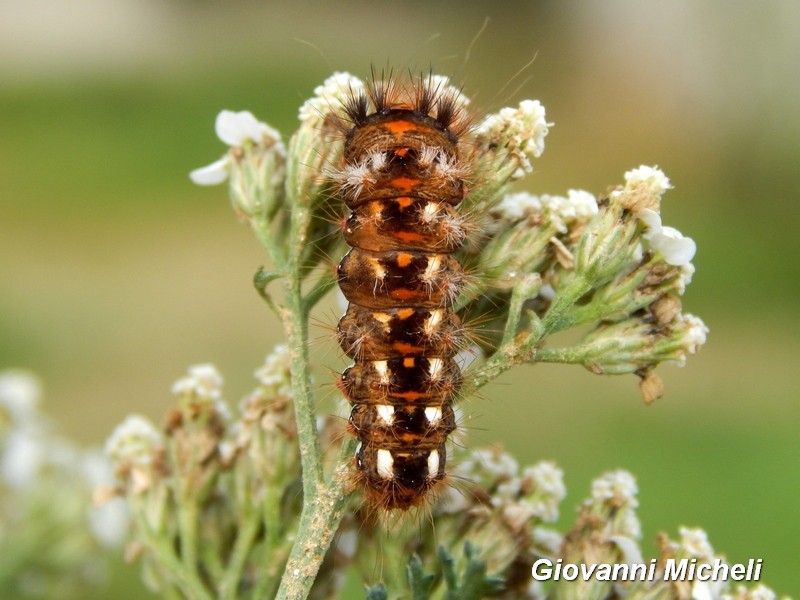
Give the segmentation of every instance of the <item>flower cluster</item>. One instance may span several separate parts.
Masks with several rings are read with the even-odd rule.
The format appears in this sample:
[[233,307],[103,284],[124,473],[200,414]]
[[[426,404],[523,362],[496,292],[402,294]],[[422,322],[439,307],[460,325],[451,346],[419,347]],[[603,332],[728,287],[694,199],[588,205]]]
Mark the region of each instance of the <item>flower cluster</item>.
[[[161,433],[140,423],[108,446],[116,461],[120,492],[132,507],[135,541],[148,566],[148,578],[155,587],[190,597],[308,597],[336,597],[346,569],[353,564],[367,574],[374,572],[373,543],[383,548],[383,583],[367,588],[368,599],[406,591],[418,599],[445,593],[452,597],[542,598],[546,592],[530,576],[531,563],[541,558],[588,562],[641,561],[636,480],[623,470],[597,478],[571,529],[562,534],[553,527],[566,492],[561,469],[547,460],[523,467],[509,454],[493,449],[468,450],[459,443],[447,454],[452,487],[438,488],[439,499],[426,508],[433,527],[402,528],[395,514],[378,515],[349,497],[354,442],[345,440],[343,418],[318,418],[307,352],[307,325],[311,310],[333,285],[331,269],[320,267],[320,255],[333,254],[340,237],[334,234],[329,214],[338,214],[331,173],[341,154],[342,106],[364,89],[364,83],[347,73],[337,73],[320,85],[300,110],[300,126],[284,150],[278,134],[245,112],[218,118],[218,134],[232,148],[219,165],[230,178],[230,191],[237,213],[251,225],[268,253],[275,271],[259,271],[254,281],[260,294],[281,319],[288,339],[255,374],[260,384],[231,417],[222,399],[220,375],[210,366],[195,368],[173,388],[178,400]],[[461,204],[462,215],[478,215],[458,259],[479,274],[454,306],[465,323],[477,316],[487,326],[474,341],[477,359],[464,373],[463,391],[471,393],[518,363],[577,363],[597,374],[636,374],[646,401],[660,397],[663,387],[654,369],[663,362],[682,364],[705,343],[708,330],[700,319],[682,311],[681,297],[693,274],[694,242],[661,222],[661,200],[671,183],[659,168],[642,166],[625,174],[623,183],[602,196],[571,189],[564,196],[521,192],[510,186],[531,171],[551,126],[539,101],[528,100],[480,120],[459,142],[460,157],[469,164],[470,192]],[[574,598],[653,597],[653,587],[630,585],[624,590],[602,581],[559,584],[557,596]],[[550,347],[550,336],[575,327],[584,337],[570,346]],[[444,78],[430,74],[430,86],[447,91],[462,108],[470,102]],[[688,550],[688,538],[677,546],[663,539],[661,558]],[[281,279],[283,300],[275,299],[266,286]],[[353,186],[359,184],[358,172],[347,172]],[[759,589],[741,592],[741,597],[758,597]],[[311,272],[319,274],[315,285],[305,283]]]
[[101,550],[120,546],[127,531],[127,510],[122,500],[92,507],[92,493],[96,486],[110,483],[112,479],[110,464],[98,449],[84,449],[57,434],[53,423],[41,413],[41,388],[37,379],[25,371],[0,371],[0,589],[4,596],[18,598],[56,598],[85,596],[104,582],[108,564]]
[[511,169],[509,175],[510,179],[520,179],[533,171],[532,159],[540,157],[544,150],[544,139],[553,124],[546,121],[544,106],[537,100],[525,100],[516,108],[507,107],[500,110],[497,114],[489,115],[476,127],[475,136],[480,147],[488,149],[497,149],[495,162],[503,162],[506,169]]
[[[106,451],[113,463],[117,481],[114,492],[130,506],[133,525],[128,557],[141,557],[148,585],[165,594],[181,593],[184,597],[263,598],[273,594],[281,572],[277,566],[272,570],[259,569],[265,557],[288,552],[289,536],[299,511],[290,483],[299,480],[297,439],[290,397],[280,395],[289,389],[289,373],[285,367],[285,348],[278,347],[255,373],[259,384],[240,404],[235,421],[223,397],[223,378],[212,364],[194,366],[171,387],[176,405],[168,414],[164,428],[160,430],[144,417],[133,415],[125,419],[107,440]],[[209,588],[208,573],[212,573],[213,585]]]

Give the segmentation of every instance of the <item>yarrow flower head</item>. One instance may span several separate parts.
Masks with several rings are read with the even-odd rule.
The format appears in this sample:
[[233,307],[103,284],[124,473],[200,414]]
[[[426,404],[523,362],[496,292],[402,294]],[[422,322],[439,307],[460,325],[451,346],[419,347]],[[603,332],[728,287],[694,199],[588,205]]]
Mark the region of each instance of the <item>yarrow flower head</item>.
[[681,366],[685,365],[687,356],[691,354],[696,354],[699,350],[706,342],[709,329],[700,318],[687,313],[680,316],[672,325],[674,332],[674,337],[678,342],[678,348],[674,350],[669,359]]
[[657,167],[653,167],[642,165],[640,167],[630,170],[624,174],[626,192],[636,189],[644,189],[649,193],[656,196],[662,196],[665,191],[672,188],[669,178]]
[[636,497],[638,492],[638,488],[634,477],[628,471],[618,470],[619,471],[610,472],[593,481],[592,486],[592,501],[599,503],[607,503],[619,507],[625,506],[638,507],[638,501]]
[[560,233],[566,233],[570,224],[578,220],[587,220],[598,213],[598,205],[595,196],[587,191],[569,189],[566,196],[548,195],[535,196],[527,192],[514,193],[506,195],[490,212],[496,217],[511,222],[529,219],[541,222],[549,223]]
[[315,96],[305,101],[300,108],[298,117],[301,122],[312,127],[317,127],[321,125],[329,114],[339,112],[347,101],[365,90],[364,82],[358,78],[346,72],[336,72],[313,90]]
[[609,535],[627,538],[633,540],[641,539],[641,526],[634,510],[638,505],[638,488],[634,477],[628,471],[619,470],[605,474],[593,482],[592,487],[591,499],[586,502],[609,520]]
[[201,399],[218,400],[221,398],[221,391],[223,380],[221,375],[215,366],[211,364],[202,364],[190,367],[188,376],[179,379],[172,387],[172,393],[178,395],[190,395]]
[[147,418],[139,415],[128,415],[122,423],[115,428],[105,445],[105,453],[116,463],[122,464],[147,465],[153,462],[154,456],[154,450],[162,446],[162,436]]
[[10,370],[0,373],[0,435],[8,422],[13,426],[19,426],[29,422],[36,417],[41,394],[41,386],[39,382],[34,376],[23,371]]
[[519,179],[533,171],[531,160],[540,156],[544,150],[544,139],[553,124],[546,121],[544,106],[537,100],[524,100],[515,108],[507,107],[500,110],[497,114],[489,115],[476,127],[475,134],[481,145],[502,149],[508,156],[514,168],[510,175],[511,179]]
[[457,87],[452,84],[449,77],[435,74],[431,74],[428,80],[430,83],[430,89],[434,90],[439,97],[447,97],[452,99],[458,107],[465,108],[470,104],[470,99]]
[[273,352],[266,356],[264,364],[255,372],[256,379],[267,389],[268,395],[274,395],[286,398],[291,399],[293,395],[291,385],[291,359],[288,346],[284,344],[274,346]]

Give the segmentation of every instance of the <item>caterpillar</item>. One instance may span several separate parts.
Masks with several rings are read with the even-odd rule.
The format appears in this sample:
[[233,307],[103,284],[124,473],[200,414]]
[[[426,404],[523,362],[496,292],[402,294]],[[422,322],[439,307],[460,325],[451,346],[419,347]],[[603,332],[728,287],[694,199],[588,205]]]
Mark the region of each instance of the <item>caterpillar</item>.
[[446,479],[446,439],[456,429],[453,401],[463,381],[455,356],[464,344],[465,330],[453,307],[465,283],[464,269],[453,255],[465,241],[467,230],[463,216],[455,209],[466,195],[465,179],[469,171],[459,153],[459,142],[467,127],[467,114],[458,92],[443,79],[430,75],[407,85],[394,80],[372,81],[363,92],[353,93],[342,110],[345,136],[341,168],[333,175],[340,194],[350,212],[341,230],[350,249],[337,266],[337,281],[349,306],[336,328],[339,345],[354,363],[342,373],[338,384],[351,407],[348,429],[359,441],[354,460],[357,480],[367,501],[386,510],[407,510],[423,503],[434,488]]

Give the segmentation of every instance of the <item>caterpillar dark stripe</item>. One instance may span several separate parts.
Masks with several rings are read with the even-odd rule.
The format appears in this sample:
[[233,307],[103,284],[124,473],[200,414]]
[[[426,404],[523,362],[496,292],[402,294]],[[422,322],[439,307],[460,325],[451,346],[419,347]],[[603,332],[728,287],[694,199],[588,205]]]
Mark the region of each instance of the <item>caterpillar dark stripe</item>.
[[464,221],[455,208],[465,196],[465,178],[468,172],[459,156],[459,139],[466,127],[466,114],[456,91],[440,78],[429,76],[407,86],[394,81],[373,81],[364,93],[355,94],[344,108],[345,136],[342,167],[334,176],[346,205],[352,211],[342,229],[350,250],[337,267],[338,284],[350,305],[336,328],[339,345],[355,363],[341,374],[340,387],[352,406],[348,428],[360,441],[355,459],[357,478],[369,503],[388,509],[408,509],[423,503],[428,493],[445,479],[446,439],[456,426],[452,403],[463,379],[454,357],[464,342],[464,328],[452,308],[464,284],[464,272],[453,254],[463,244],[466,234]]

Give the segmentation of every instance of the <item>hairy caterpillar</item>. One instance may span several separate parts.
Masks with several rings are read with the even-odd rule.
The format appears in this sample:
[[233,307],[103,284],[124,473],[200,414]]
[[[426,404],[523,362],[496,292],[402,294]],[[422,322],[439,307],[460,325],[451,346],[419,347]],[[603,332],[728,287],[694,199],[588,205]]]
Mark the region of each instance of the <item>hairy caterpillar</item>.
[[408,509],[424,502],[428,493],[445,479],[446,439],[456,426],[452,403],[463,379],[454,357],[464,343],[464,327],[452,308],[464,285],[464,271],[453,253],[464,243],[467,228],[456,208],[466,194],[464,181],[469,171],[459,153],[459,139],[467,127],[467,115],[458,93],[442,78],[427,76],[407,85],[393,80],[372,82],[364,93],[354,93],[341,117],[345,134],[343,165],[334,178],[350,214],[343,227],[344,239],[352,248],[337,266],[338,283],[349,304],[337,327],[338,344],[355,363],[343,372],[338,384],[352,406],[348,429],[360,441],[355,459],[357,478],[368,501],[386,509]]

